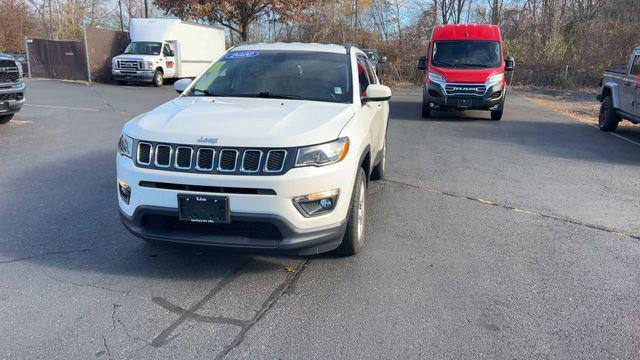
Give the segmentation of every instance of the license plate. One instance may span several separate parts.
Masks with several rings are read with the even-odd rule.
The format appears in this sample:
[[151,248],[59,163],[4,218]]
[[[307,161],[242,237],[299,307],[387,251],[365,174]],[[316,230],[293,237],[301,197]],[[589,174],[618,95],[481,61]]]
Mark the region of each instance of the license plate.
[[178,201],[179,219],[184,222],[217,224],[230,222],[229,198],[225,196],[194,195],[190,194],[178,194]]
[[472,100],[466,99],[461,99],[459,100],[458,101],[458,107],[463,108],[467,108],[471,107],[472,103]]

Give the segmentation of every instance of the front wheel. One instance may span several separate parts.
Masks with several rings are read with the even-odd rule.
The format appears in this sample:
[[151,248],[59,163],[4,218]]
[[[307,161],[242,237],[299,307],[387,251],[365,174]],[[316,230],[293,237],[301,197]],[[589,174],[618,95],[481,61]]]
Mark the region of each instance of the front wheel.
[[0,124],[5,124],[7,123],[13,118],[14,114],[8,114],[6,115],[0,115]]
[[156,87],[160,87],[163,85],[164,81],[163,75],[162,71],[158,70],[156,70],[154,74],[153,81],[153,85]]
[[613,101],[611,95],[606,95],[602,101],[598,121],[598,126],[601,131],[607,132],[611,132],[615,131],[621,119],[620,115],[616,111],[613,105]]
[[366,215],[366,195],[367,190],[365,173],[363,168],[359,168],[353,190],[347,218],[347,227],[341,245],[335,250],[337,254],[348,255],[354,255],[362,249],[364,242],[364,238]]

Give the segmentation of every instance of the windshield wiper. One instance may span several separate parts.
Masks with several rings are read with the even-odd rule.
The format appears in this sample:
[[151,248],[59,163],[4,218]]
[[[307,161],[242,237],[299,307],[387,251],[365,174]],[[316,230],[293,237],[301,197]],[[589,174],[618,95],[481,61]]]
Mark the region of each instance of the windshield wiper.
[[213,92],[207,89],[199,89],[194,87],[193,90],[201,93],[207,96],[229,96],[229,95]]
[[437,61],[432,63],[434,64],[432,65],[437,66],[442,66],[454,68],[457,65],[455,64],[448,63],[446,62],[441,62]]
[[257,94],[257,97],[264,98],[268,98],[287,99],[301,99],[302,97],[298,95],[282,94],[275,93],[269,92],[261,92]]
[[456,65],[466,67],[473,67],[488,68],[489,66],[485,64],[473,63],[459,63]]

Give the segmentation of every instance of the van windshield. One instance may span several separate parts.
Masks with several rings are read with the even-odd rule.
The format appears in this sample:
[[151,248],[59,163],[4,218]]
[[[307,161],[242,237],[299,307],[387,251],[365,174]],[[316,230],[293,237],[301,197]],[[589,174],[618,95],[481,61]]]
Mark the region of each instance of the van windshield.
[[458,41],[436,41],[433,46],[432,66],[447,68],[466,68],[470,69],[491,68],[498,68],[501,64],[501,54],[500,43],[496,41],[479,41],[462,40]]
[[162,47],[162,43],[158,42],[131,42],[127,47],[124,52],[124,54],[129,54],[150,55],[159,55]]
[[319,52],[264,50],[230,51],[208,69],[192,88],[190,96],[199,96],[257,97],[308,100],[344,103],[353,102],[349,58],[346,54]]

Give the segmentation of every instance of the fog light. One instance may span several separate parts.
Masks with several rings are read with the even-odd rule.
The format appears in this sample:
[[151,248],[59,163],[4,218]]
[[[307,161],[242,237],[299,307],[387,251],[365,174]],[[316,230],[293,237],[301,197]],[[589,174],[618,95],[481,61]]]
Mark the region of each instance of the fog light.
[[498,104],[496,104],[492,106],[491,109],[494,110],[498,110],[500,107],[500,105]]
[[129,186],[124,182],[122,180],[118,179],[118,186],[120,198],[128,205],[130,201],[131,190]]
[[432,102],[430,102],[429,105],[431,108],[435,107],[435,104]]
[[334,189],[316,193],[295,197],[293,200],[293,204],[303,216],[308,217],[325,214],[331,212],[335,207],[339,193],[339,189]]

